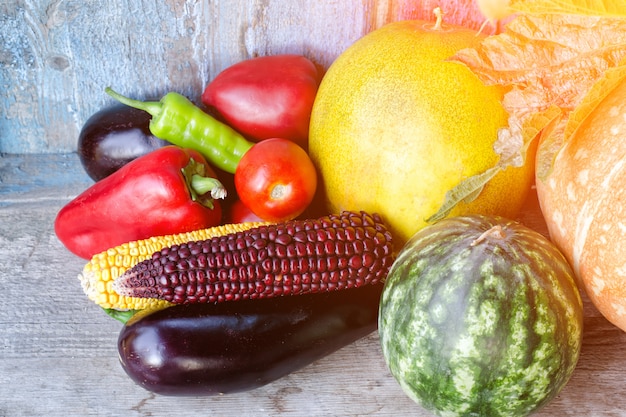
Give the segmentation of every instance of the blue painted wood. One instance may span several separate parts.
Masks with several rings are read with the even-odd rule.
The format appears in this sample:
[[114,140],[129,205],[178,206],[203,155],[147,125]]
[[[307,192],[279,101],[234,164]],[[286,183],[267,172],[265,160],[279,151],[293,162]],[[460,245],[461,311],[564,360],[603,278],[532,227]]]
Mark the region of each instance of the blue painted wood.
[[90,115],[113,101],[103,91],[109,85],[122,93],[141,99],[156,97],[175,90],[197,101],[206,83],[227,66],[252,56],[284,53],[303,54],[326,68],[338,54],[366,32],[392,19],[390,5],[408,0],[366,0],[359,2],[344,0],[320,2],[297,0],[286,2],[243,0],[216,1],[206,0],[145,0],[85,1],[3,0],[0,8],[0,153],[58,153],[75,151],[79,129]]

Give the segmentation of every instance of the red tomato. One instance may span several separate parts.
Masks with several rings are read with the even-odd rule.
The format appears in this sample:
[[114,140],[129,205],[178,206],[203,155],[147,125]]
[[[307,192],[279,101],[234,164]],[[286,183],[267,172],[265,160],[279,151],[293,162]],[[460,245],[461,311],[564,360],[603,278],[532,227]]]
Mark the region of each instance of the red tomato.
[[264,221],[260,217],[255,214],[240,200],[236,200],[230,208],[228,221],[232,223],[236,223],[255,222]]
[[299,146],[290,140],[279,138],[271,138],[258,143],[245,153],[238,164],[234,177],[235,186],[240,199],[251,211],[264,220],[277,222],[289,220],[297,217],[307,208],[313,199],[317,185],[317,176],[315,168],[307,153]]

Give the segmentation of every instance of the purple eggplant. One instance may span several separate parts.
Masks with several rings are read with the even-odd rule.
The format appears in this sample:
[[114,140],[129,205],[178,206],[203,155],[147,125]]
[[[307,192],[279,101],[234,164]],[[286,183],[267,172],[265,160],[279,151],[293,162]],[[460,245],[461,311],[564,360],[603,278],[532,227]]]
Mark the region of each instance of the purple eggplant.
[[151,116],[144,111],[124,105],[117,105],[102,109],[91,116],[82,127],[78,140],[77,150],[80,161],[88,175],[95,181],[99,181],[116,171],[127,163],[140,156],[170,143],[157,138],[150,133],[149,126]]
[[373,284],[357,288],[331,292],[226,302],[215,304],[196,304],[178,305],[145,315],[139,314],[127,322],[121,331],[118,342],[119,357],[123,368],[133,381],[148,390],[162,395],[183,396],[206,396],[247,391],[263,386],[303,367],[367,335],[376,329],[379,301],[383,284]]

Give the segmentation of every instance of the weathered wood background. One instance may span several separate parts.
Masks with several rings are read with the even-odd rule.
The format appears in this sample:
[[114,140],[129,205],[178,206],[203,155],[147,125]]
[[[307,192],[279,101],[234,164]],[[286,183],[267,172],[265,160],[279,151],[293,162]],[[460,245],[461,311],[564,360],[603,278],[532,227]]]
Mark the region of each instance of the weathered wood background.
[[[423,16],[423,12],[451,0],[292,0],[288,1],[252,0],[116,0],[112,1],[76,0],[1,0],[0,5],[0,126],[0,153],[54,153],[74,151],[79,130],[89,116],[112,100],[103,91],[107,85],[136,98],[158,97],[173,89],[197,101],[206,83],[230,64],[255,56],[282,53],[303,54],[325,69],[348,46],[367,32],[390,21]],[[448,18],[456,20],[459,11],[451,8]]]

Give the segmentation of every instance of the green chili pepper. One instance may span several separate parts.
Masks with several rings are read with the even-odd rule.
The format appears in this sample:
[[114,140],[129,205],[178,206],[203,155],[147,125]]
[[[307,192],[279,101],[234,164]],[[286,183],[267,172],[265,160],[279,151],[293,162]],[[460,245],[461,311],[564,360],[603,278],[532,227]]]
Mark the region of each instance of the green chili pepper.
[[230,173],[234,173],[241,158],[254,144],[246,139],[240,134],[229,126],[217,120],[195,105],[183,95],[173,92],[168,93],[160,101],[145,102],[128,98],[107,87],[105,91],[114,98],[124,104],[148,112],[152,117],[149,127],[152,134],[159,138],[184,148],[190,148],[199,152],[216,167]]

